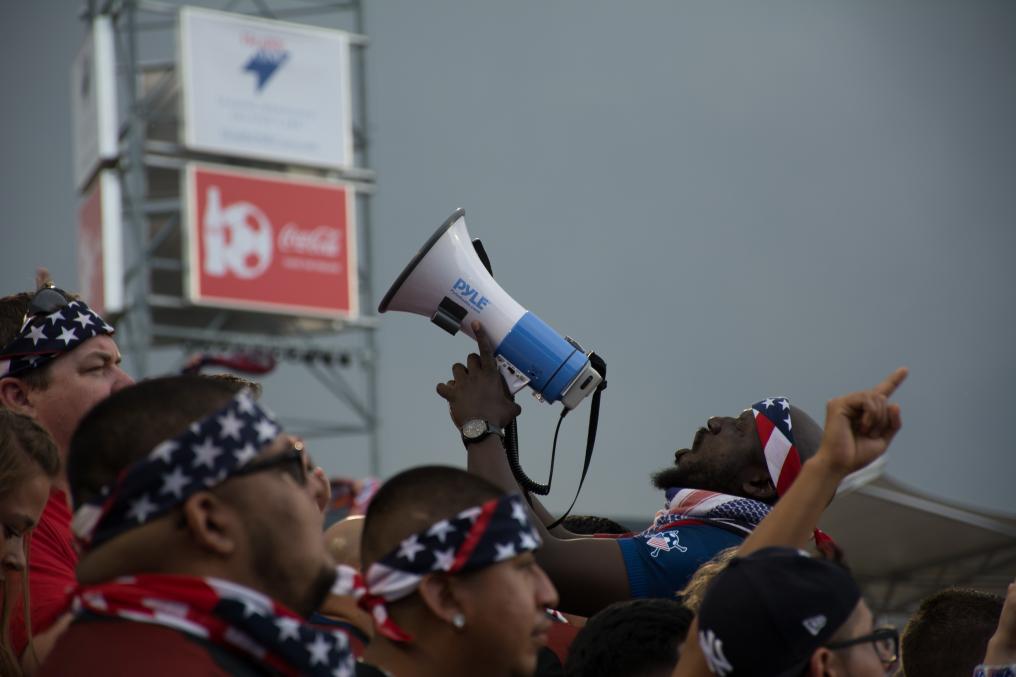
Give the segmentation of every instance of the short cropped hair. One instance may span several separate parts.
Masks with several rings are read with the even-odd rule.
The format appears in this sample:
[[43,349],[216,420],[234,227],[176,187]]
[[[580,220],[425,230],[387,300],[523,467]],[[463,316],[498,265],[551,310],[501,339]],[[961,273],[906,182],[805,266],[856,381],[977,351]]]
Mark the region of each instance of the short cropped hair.
[[261,399],[263,391],[263,387],[260,382],[231,373],[225,372],[221,373],[215,373],[199,374],[204,378],[224,381],[234,386],[237,390],[248,389],[255,400]]
[[605,517],[581,515],[569,515],[564,520],[562,524],[567,530],[575,534],[584,535],[607,534],[627,534],[632,531],[615,521]]
[[371,501],[365,517],[361,547],[362,570],[366,571],[369,566],[389,553],[405,538],[461,511],[506,494],[500,488],[487,480],[455,467],[433,465],[413,468],[397,474],[385,482]]
[[237,385],[227,381],[191,375],[158,378],[140,382],[118,391],[95,406],[82,420],[72,438],[67,464],[68,481],[75,505],[80,505],[97,495],[107,485],[113,482],[121,471],[150,452],[158,444],[183,432],[191,422],[204,418],[222,408],[240,389]]
[[902,670],[906,677],[968,677],[984,656],[988,641],[997,627],[1004,601],[1002,597],[970,589],[950,588],[931,595],[924,599],[905,627],[901,641]]
[[639,677],[655,671],[672,669],[677,664],[679,647],[683,642],[693,618],[692,612],[677,601],[664,598],[650,598],[624,601],[612,604],[591,617],[572,642],[565,666],[565,674],[569,677],[592,677],[602,675],[621,677]]

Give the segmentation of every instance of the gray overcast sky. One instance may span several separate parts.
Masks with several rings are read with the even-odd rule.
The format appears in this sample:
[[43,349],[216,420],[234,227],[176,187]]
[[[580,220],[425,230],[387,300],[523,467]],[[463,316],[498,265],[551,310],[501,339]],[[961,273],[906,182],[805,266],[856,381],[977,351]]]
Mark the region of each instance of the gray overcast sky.
[[[647,518],[660,503],[647,481],[711,414],[730,414],[769,394],[785,394],[820,419],[827,397],[873,384],[899,363],[911,366],[912,376],[900,392],[906,426],[891,450],[890,473],[915,487],[974,505],[1016,513],[1013,384],[1016,380],[1016,124],[1016,4],[1000,0],[865,2],[595,2],[566,0],[499,3],[385,1],[368,4],[370,130],[378,190],[374,203],[374,296],[379,297],[423,240],[456,206],[465,206],[471,233],[484,239],[501,284],[526,307],[606,357],[610,369],[596,458],[578,511]],[[74,280],[76,199],[71,182],[68,68],[83,34],[74,1],[0,2],[0,148],[0,202],[4,209],[0,289],[24,289],[39,262]],[[419,317],[390,315],[380,321],[383,472],[429,461],[464,463],[457,436],[433,387],[470,348],[466,339],[448,337]],[[543,475],[557,411],[524,397],[523,460],[532,475]],[[585,407],[566,421],[552,508],[570,501],[584,437]],[[268,380],[266,399],[277,407],[321,408],[305,377],[296,371]],[[367,463],[361,441],[337,440],[317,452],[332,472],[364,473]]]

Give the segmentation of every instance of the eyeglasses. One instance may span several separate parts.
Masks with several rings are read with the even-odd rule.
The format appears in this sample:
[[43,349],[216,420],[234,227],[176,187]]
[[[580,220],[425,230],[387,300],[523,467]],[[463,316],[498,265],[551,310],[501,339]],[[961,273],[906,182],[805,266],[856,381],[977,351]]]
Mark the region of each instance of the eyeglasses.
[[856,645],[870,642],[874,647],[879,659],[884,663],[892,663],[898,658],[899,636],[896,627],[884,626],[873,630],[870,634],[847,640],[826,644],[826,648],[833,649],[843,649]]
[[252,474],[267,470],[278,468],[290,475],[299,485],[305,486],[307,481],[307,473],[302,451],[302,444],[293,444],[285,451],[266,459],[252,462],[231,474],[230,478]]
[[39,288],[30,300],[26,318],[32,316],[40,314],[50,314],[58,310],[67,306],[71,302],[66,292],[50,284]]

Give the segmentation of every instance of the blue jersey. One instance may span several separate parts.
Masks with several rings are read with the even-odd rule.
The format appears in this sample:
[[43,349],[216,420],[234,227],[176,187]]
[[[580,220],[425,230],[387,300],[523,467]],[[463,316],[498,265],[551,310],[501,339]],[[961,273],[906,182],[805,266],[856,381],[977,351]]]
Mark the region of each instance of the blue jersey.
[[682,589],[700,566],[711,559],[721,550],[739,545],[744,537],[724,528],[700,523],[694,524],[669,525],[659,530],[651,528],[637,535],[617,540],[626,566],[631,596],[635,598],[646,597],[662,597],[673,598],[674,594]]

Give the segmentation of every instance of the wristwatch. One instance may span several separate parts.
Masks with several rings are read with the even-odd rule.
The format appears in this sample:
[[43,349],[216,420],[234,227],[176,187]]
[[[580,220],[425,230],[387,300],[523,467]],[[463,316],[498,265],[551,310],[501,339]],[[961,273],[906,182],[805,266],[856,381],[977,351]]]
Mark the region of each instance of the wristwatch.
[[460,430],[464,444],[469,444],[483,440],[490,434],[495,434],[503,440],[505,435],[502,429],[483,419],[469,419],[461,426]]

